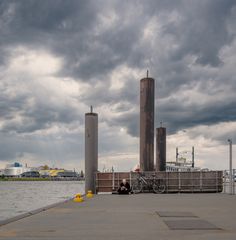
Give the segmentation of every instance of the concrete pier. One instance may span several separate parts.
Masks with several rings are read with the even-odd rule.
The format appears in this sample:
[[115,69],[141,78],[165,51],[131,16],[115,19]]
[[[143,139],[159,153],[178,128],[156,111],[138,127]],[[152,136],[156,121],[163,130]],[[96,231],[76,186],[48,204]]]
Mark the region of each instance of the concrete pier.
[[0,227],[0,239],[17,240],[29,239],[36,240],[55,239],[60,240],[64,239],[101,240],[107,239],[112,240],[124,239],[131,240],[155,240],[159,239],[166,240],[175,240],[179,239],[188,240],[232,240],[236,239],[236,210],[235,206],[236,196],[221,194],[155,194],[119,195],[97,195],[91,199],[87,199],[82,203],[77,203],[70,201],[66,203],[60,204],[52,208],[34,215]]

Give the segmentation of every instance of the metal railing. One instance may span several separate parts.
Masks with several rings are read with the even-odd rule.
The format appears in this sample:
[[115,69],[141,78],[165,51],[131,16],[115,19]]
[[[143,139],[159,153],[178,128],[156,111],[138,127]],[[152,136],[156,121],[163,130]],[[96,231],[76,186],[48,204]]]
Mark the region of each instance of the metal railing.
[[236,169],[232,169],[232,177],[230,177],[230,171],[228,170],[224,170],[223,173],[223,193],[234,195],[235,195],[236,191]]
[[[157,179],[161,179],[165,186],[165,193],[182,192],[222,192],[223,188],[223,171],[196,171],[194,172],[145,172],[143,173],[147,179],[149,178],[153,178],[153,174],[155,174]],[[97,192],[108,192],[117,191],[118,188],[123,178],[127,179],[132,187],[132,185],[137,179],[139,173],[133,172],[113,172],[109,173],[96,173],[96,186]]]

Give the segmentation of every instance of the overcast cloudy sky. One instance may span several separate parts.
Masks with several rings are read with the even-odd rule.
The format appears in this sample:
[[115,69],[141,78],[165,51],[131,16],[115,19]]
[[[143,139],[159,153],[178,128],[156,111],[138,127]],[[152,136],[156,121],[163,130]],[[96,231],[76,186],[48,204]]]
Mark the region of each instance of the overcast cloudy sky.
[[99,115],[99,168],[114,166],[116,170],[130,170],[139,160],[139,80],[145,76],[147,68],[156,82],[156,127],[162,120],[167,128],[168,136],[167,156],[169,161],[175,160],[175,147],[179,146],[180,151],[190,150],[193,144],[196,150],[196,165],[213,169],[226,169],[228,165],[228,150],[227,139],[232,138],[235,142],[236,126],[236,1],[232,0],[132,0],[128,1],[96,0],[46,0],[42,1],[34,0],[0,0],[0,169],[7,163],[18,161],[33,166],[45,164],[79,170],[84,167],[84,114],[92,104]]

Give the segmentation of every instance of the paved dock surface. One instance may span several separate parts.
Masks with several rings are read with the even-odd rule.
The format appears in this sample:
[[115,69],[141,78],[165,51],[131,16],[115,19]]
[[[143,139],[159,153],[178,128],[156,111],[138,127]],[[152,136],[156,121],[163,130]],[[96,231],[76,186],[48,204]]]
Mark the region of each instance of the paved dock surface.
[[136,239],[154,240],[163,239],[170,240],[174,239],[191,240],[219,240],[236,239],[236,196],[221,194],[139,194],[126,196],[118,195],[98,195],[91,199],[87,199],[82,203],[75,203],[71,201],[58,205],[55,207],[26,218],[8,224],[0,227],[0,239],[14,239],[21,240],[35,239],[39,240],[44,239],[55,239],[59,240],[63,239],[100,240],[120,240],[124,239],[131,240]]

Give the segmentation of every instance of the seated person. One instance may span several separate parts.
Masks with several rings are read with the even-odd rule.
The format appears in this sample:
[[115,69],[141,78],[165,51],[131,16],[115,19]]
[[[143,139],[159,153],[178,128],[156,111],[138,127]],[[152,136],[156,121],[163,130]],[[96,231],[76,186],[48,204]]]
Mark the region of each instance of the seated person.
[[125,180],[127,179],[123,179],[121,183],[120,184],[120,188],[119,186],[118,193],[121,194],[129,194],[130,190],[131,192],[130,184]]

